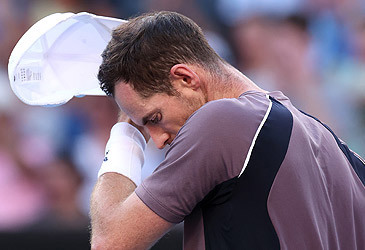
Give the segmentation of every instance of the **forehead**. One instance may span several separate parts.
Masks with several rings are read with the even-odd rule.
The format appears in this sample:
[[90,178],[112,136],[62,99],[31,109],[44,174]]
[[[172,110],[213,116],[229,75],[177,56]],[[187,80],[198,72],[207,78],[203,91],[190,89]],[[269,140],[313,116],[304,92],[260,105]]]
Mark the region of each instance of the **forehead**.
[[146,99],[142,98],[129,84],[125,84],[124,82],[121,82],[115,85],[114,95],[115,99],[120,109],[132,118],[133,116],[142,111],[142,109],[146,107]]

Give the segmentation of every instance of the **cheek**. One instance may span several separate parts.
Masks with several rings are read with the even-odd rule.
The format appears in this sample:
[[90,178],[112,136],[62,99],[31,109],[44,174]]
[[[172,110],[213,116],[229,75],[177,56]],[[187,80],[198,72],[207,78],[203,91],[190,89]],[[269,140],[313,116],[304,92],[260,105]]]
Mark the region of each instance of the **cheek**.
[[176,134],[186,121],[187,117],[186,116],[187,114],[181,110],[174,110],[174,111],[169,114],[171,115],[166,114],[164,120],[164,121],[161,125],[161,126],[165,132],[172,134]]
[[179,129],[184,125],[186,121],[190,116],[191,114],[201,107],[200,103],[196,100],[192,98],[182,98],[177,101],[178,102],[172,103],[170,103],[170,110],[169,108],[167,113],[166,111],[164,118],[165,118],[164,126],[166,131],[176,134]]
[[187,120],[193,112],[191,109],[187,108],[186,109],[178,110],[177,110],[175,114],[176,116],[174,120],[175,121],[174,126],[175,124],[175,129],[178,130],[185,124]]

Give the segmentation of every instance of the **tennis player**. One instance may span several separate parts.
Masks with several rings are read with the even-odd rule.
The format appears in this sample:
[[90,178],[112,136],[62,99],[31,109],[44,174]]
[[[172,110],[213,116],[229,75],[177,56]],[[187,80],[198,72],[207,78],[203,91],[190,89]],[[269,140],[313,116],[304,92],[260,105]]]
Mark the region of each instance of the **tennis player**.
[[[175,224],[184,221],[184,249],[365,249],[365,165],[363,160],[349,149],[328,127],[315,118],[300,111],[292,105],[289,99],[280,91],[268,92],[260,88],[240,72],[219,57],[207,43],[200,28],[191,20],[177,13],[159,12],[140,16],[130,20],[116,29],[104,53],[98,76],[103,90],[115,99],[120,108],[130,119],[124,118],[112,128],[111,135],[106,148],[106,153],[91,200],[92,238],[92,249],[145,249],[151,246]],[[143,149],[150,136],[159,148],[170,145],[165,159],[150,177],[141,182],[140,174],[144,159]]]

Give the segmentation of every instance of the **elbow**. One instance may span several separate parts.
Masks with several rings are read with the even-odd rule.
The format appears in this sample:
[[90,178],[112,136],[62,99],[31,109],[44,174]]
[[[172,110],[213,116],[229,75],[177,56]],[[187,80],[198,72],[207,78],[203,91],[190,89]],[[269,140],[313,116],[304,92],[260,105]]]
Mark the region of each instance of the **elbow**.
[[92,235],[90,243],[91,246],[91,250],[106,250],[125,249],[132,249],[134,248],[129,248],[118,239],[111,237],[102,236],[98,235]]
[[100,250],[115,249],[119,249],[119,247],[116,247],[115,243],[110,235],[108,235],[101,233],[97,233],[94,231],[92,231],[91,236],[90,244],[91,246],[91,250]]
[[92,236],[90,243],[91,245],[91,250],[95,250],[106,249],[106,245],[105,242],[106,240],[101,237],[93,235]]

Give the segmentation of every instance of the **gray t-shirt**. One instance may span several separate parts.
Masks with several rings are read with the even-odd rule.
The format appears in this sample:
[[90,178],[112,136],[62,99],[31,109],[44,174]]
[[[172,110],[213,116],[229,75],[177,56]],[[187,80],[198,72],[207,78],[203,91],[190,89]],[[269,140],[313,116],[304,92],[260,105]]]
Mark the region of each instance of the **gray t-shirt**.
[[348,148],[337,141],[335,136],[320,122],[296,109],[281,92],[264,93],[249,90],[236,99],[223,99],[207,103],[193,114],[181,128],[166,154],[166,158],[149,178],[144,180],[140,186],[136,188],[136,193],[146,205],[165,220],[175,223],[184,221],[184,249],[365,249],[365,195],[364,180],[365,164],[349,150],[345,152],[341,147]]

